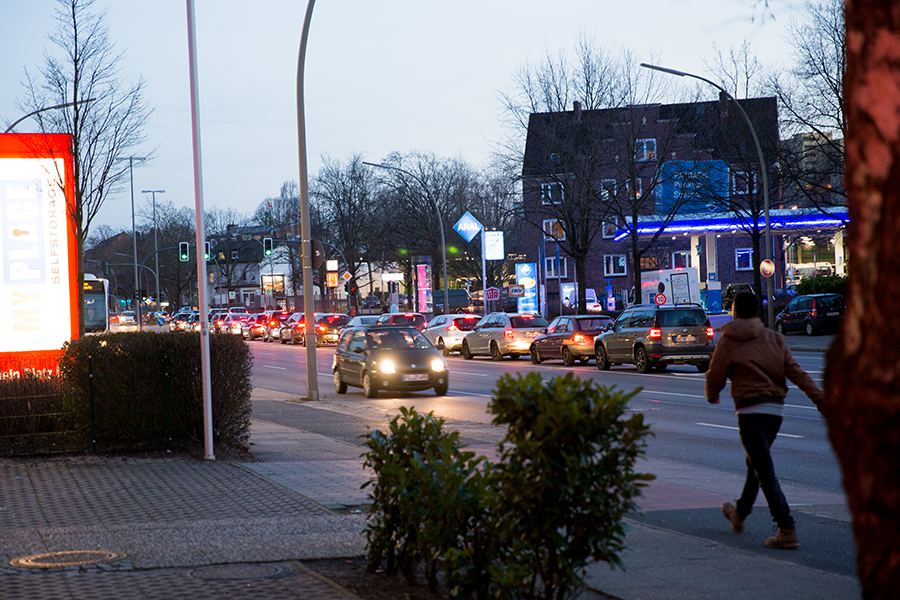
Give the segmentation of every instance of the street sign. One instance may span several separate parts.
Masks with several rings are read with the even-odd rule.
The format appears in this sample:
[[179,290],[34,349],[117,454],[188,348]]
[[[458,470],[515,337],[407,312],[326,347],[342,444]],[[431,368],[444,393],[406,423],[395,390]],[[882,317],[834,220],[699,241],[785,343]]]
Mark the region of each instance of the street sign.
[[774,275],[775,271],[775,266],[774,262],[770,259],[765,259],[760,263],[760,267],[759,267],[761,275],[765,278],[770,278]]
[[504,235],[502,231],[484,231],[485,251],[485,260],[505,260]]
[[607,299],[607,311],[615,311],[616,309],[616,298],[613,296],[608,296]]
[[483,229],[483,225],[469,212],[467,210],[454,225],[453,228],[468,244]]
[[400,282],[404,281],[404,274],[399,272],[383,272],[381,278],[383,282]]
[[332,271],[337,272],[338,270],[338,261],[335,259],[330,259],[326,260],[326,271]]
[[346,282],[348,282],[352,279],[352,275],[349,272],[345,271],[341,274],[341,278]]
[[489,287],[485,292],[485,301],[496,301],[500,299],[500,289],[496,287]]
[[524,296],[524,287],[520,285],[513,286],[509,286],[508,291],[509,296],[518,298]]
[[327,271],[326,276],[326,287],[331,288],[338,288],[338,275],[337,271]]
[[667,298],[665,294],[659,293],[654,297],[654,302],[658,305],[662,305],[666,304]]

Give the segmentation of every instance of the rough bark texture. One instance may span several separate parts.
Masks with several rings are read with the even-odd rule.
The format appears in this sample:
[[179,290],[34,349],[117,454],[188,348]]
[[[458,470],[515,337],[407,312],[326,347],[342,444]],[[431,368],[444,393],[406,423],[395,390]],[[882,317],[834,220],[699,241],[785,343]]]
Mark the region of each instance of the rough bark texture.
[[848,64],[845,81],[845,109],[849,133],[846,146],[847,182],[851,221],[849,228],[851,266],[846,311],[841,331],[828,355],[826,378],[827,397],[821,407],[829,426],[831,440],[840,462],[849,501],[857,550],[857,565],[864,598],[896,598],[900,585],[900,345],[895,340],[900,325],[900,181],[900,3],[884,1],[847,0],[846,9]]

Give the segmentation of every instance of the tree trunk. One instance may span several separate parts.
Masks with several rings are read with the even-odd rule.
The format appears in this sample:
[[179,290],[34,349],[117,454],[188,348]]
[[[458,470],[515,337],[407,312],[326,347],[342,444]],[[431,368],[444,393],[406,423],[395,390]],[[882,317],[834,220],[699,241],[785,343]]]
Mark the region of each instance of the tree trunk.
[[864,598],[895,598],[900,587],[900,446],[900,346],[884,336],[900,331],[900,176],[900,95],[894,92],[898,79],[896,68],[900,54],[900,15],[895,4],[847,0],[846,9],[848,63],[845,78],[845,110],[849,133],[846,148],[846,166],[850,219],[849,229],[850,251],[853,261],[847,293],[847,308],[839,334],[829,352],[825,379],[827,396],[821,407],[829,426],[829,434],[840,464],[853,520],[858,570]]
[[637,222],[635,218],[633,231],[630,234],[632,262],[632,268],[634,280],[633,291],[634,289],[634,304],[640,304],[643,300],[641,296],[641,268],[640,261],[641,255],[639,249],[639,242],[637,234]]
[[585,287],[586,277],[586,256],[580,256],[578,257],[573,257],[575,264],[575,276],[578,298],[578,307],[577,314],[586,314],[586,291]]
[[[765,296],[765,292],[760,271],[758,267],[763,258],[762,251],[762,244],[761,242],[762,232],[757,226],[750,231],[753,256],[752,264],[753,270],[753,285],[757,295],[758,313],[763,322],[767,322],[767,314],[763,304],[763,299]],[[773,324],[766,324],[771,327]]]

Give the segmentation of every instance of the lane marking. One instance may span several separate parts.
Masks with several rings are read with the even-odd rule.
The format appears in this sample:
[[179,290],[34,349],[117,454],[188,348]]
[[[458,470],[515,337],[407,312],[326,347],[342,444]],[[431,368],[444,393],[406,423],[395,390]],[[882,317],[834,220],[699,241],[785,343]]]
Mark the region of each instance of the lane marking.
[[267,368],[281,370],[288,370],[286,369],[288,368],[279,366],[271,365],[264,365],[266,364],[260,366]]
[[[697,422],[694,424],[701,426],[739,431],[738,427],[715,424],[708,423],[702,422]],[[800,435],[783,433],[779,433],[776,435],[784,437],[800,439],[804,438],[804,436]]]
[[492,375],[490,374],[480,373],[461,371],[457,370],[453,369],[455,370],[448,370],[449,373],[456,374],[468,375],[484,377],[489,377]]

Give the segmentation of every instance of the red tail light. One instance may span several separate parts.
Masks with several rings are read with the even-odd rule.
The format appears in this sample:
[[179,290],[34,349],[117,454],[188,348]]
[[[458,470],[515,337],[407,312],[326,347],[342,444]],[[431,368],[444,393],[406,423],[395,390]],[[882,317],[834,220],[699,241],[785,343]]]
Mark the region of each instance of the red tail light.
[[270,321],[269,326],[271,327],[275,327],[278,323],[277,321],[273,320],[274,321]]
[[579,343],[583,343],[585,339],[585,336],[579,333],[580,334],[575,334],[573,337],[573,342],[577,344]]
[[451,321],[447,328],[447,331],[450,332],[459,331],[459,329],[454,322]]
[[327,331],[327,327],[324,325],[320,325],[318,328],[319,331],[324,333],[325,332]]
[[709,326],[707,326],[706,331],[707,338],[712,339],[715,335],[713,327]]
[[812,301],[812,308],[810,314],[811,318],[816,318],[817,314],[816,301],[814,298]]
[[659,340],[663,337],[662,336],[661,329],[656,327],[652,327],[649,331],[647,335],[648,339]]
[[513,339],[514,337],[514,333],[512,329],[505,329],[504,332],[504,338],[507,339]]

